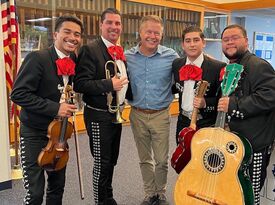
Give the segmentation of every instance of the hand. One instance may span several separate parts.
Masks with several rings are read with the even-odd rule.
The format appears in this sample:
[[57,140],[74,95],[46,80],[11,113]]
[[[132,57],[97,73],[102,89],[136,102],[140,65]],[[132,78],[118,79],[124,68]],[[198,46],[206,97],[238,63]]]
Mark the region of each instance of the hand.
[[226,113],[228,112],[229,102],[229,97],[223,97],[219,99],[217,110],[221,112],[226,112]]
[[112,79],[113,87],[115,91],[119,91],[124,87],[122,86],[129,83],[129,82],[127,77],[125,77],[117,78],[115,75]]
[[201,97],[195,97],[193,101],[193,105],[194,107],[199,109],[200,108],[205,108],[206,107],[206,103],[205,98]]
[[73,113],[77,110],[77,107],[75,105],[66,103],[61,103],[59,108],[58,113],[57,115],[61,117],[71,117]]

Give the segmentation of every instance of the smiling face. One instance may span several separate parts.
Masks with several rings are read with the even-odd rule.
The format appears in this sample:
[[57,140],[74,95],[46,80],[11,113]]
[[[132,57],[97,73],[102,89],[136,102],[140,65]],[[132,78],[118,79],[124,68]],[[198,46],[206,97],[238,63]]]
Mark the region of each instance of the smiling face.
[[59,29],[53,34],[54,42],[55,47],[59,50],[66,55],[68,55],[72,52],[73,52],[80,46],[81,40],[81,26],[76,23],[68,21],[64,21],[66,22],[63,22]]
[[100,25],[100,28],[102,33],[102,37],[114,44],[116,44],[119,38],[122,31],[121,17],[118,14],[106,13],[105,17],[103,21]]
[[204,40],[200,37],[200,33],[198,32],[188,32],[190,33],[186,33],[184,39],[182,43],[182,47],[186,54],[189,59],[189,60],[194,61],[198,58],[203,51],[203,49],[205,46],[205,40]]
[[153,21],[154,20],[149,20],[144,22],[143,22],[140,27],[140,40],[141,38],[140,45],[140,50],[144,55],[148,55],[152,54],[157,50],[158,46],[160,43],[162,38],[163,28],[161,24],[161,23]]
[[242,32],[239,28],[228,28],[230,29],[226,29],[223,33],[222,40],[222,49],[225,56],[230,60],[234,60],[239,58],[248,48],[248,41],[247,37],[244,36]]

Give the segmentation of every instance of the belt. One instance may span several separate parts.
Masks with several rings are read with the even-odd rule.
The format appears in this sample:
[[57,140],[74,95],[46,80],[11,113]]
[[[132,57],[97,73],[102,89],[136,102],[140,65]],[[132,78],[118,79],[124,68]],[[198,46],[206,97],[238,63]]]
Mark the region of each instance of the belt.
[[140,112],[147,114],[153,114],[159,112],[160,112],[167,109],[167,107],[163,108],[159,110],[145,109],[143,109],[132,106],[131,108],[132,108]]
[[[188,112],[188,111],[181,110],[181,114],[186,117],[190,119],[191,119],[192,115],[192,111]],[[201,114],[198,114],[197,116],[197,120],[203,119],[202,118]]]
[[96,108],[89,105],[85,104],[86,107],[91,109],[94,110],[102,112],[108,112],[108,110],[104,109]]

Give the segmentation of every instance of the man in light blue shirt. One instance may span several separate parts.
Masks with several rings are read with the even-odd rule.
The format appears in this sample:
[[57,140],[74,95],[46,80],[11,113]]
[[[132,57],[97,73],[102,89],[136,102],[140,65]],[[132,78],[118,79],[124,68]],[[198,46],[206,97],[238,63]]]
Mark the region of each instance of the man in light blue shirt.
[[140,167],[144,185],[145,197],[140,205],[169,205],[165,194],[166,190],[168,168],[169,136],[170,126],[169,106],[173,99],[171,88],[173,83],[172,78],[172,61],[180,56],[172,49],[160,45],[163,32],[163,22],[161,18],[157,16],[151,15],[142,18],[139,32],[141,40],[139,44],[125,53],[127,61],[128,71],[128,76],[130,80],[133,98],[129,103],[132,107],[130,115],[131,125],[139,156],[140,162]]

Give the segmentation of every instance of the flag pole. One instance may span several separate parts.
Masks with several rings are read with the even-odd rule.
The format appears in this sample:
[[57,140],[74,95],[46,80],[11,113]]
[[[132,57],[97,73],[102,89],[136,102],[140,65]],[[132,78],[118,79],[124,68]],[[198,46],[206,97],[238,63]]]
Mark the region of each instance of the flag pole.
[[[13,128],[14,140],[15,158],[15,165],[13,166],[18,166],[19,164],[18,148],[19,148],[18,144],[17,125],[17,106],[14,102],[13,107],[13,118],[14,124]],[[15,77],[17,72],[16,71],[16,65],[15,52],[15,44],[12,44],[12,64],[13,78],[13,82],[15,82]]]
[[[23,177],[22,174],[22,170],[19,163],[19,156],[18,152],[19,146],[18,140],[17,121],[17,106],[14,102],[13,104],[13,122],[14,126],[13,127],[14,141],[15,159],[15,164],[13,165],[12,174],[12,179],[20,179]],[[16,74],[17,74],[16,63],[17,60],[15,56],[17,56],[16,53],[15,45],[13,42],[12,47],[12,67],[13,79],[13,83],[15,82]]]
[[[12,56],[11,60],[12,60],[11,66],[12,70],[12,79],[13,83],[15,82],[17,71],[19,64],[18,64],[20,56],[18,52],[19,50],[20,52],[20,40],[19,29],[18,20],[16,14],[16,4],[15,0],[10,0],[10,8],[11,38],[11,50]],[[13,105],[13,129],[14,139],[15,159],[15,163],[13,167],[12,174],[12,178],[14,179],[18,179],[22,178],[22,170],[19,163],[19,156],[18,152],[19,146],[19,142],[17,126],[18,122],[17,121],[17,106],[14,102]]]

